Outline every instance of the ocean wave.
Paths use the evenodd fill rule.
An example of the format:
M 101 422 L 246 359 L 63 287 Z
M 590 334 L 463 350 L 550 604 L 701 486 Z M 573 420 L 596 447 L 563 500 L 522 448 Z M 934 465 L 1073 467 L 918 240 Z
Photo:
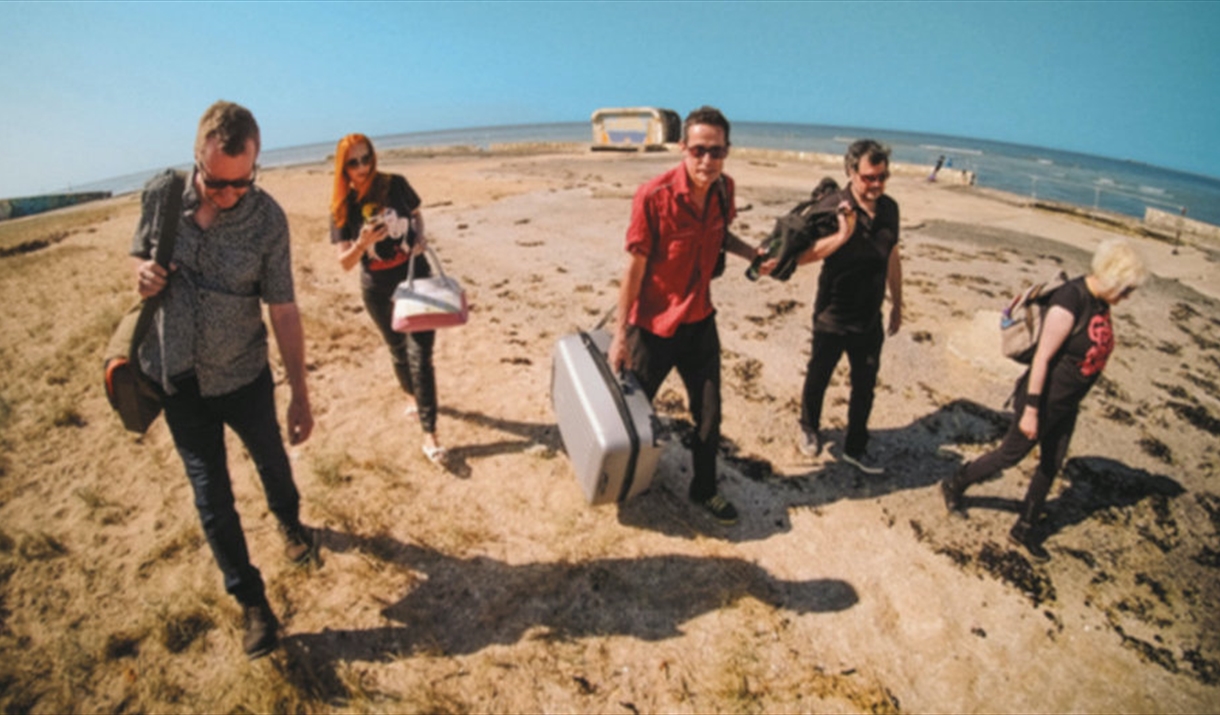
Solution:
M 1138 190 L 1142 193 L 1157 196 L 1165 196 L 1167 192 L 1163 189 L 1157 187 L 1143 186 L 1141 185 Z
M 921 148 L 933 151 L 979 156 L 984 154 L 983 150 L 955 147 L 950 147 L 927 144 L 921 144 L 920 147 Z

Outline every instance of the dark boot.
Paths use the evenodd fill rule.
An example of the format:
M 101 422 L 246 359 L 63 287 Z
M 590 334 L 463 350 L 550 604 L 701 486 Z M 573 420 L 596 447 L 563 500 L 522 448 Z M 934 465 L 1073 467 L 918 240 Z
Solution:
M 1044 475 L 1038 469 L 1031 478 L 1031 482 L 1021 509 L 1020 517 L 1009 533 L 1009 542 L 1020 547 L 1037 562 L 1047 562 L 1051 555 L 1042 547 L 1042 539 L 1035 534 L 1035 528 L 1047 495 L 1050 489 L 1052 478 Z
M 274 650 L 278 644 L 278 621 L 265 598 L 260 603 L 252 605 L 243 605 L 244 634 L 242 644 L 247 657 L 252 660 L 266 656 Z
M 314 558 L 316 547 L 314 536 L 311 530 L 298 522 L 294 525 L 281 525 L 280 529 L 285 539 L 285 556 L 293 564 L 302 565 Z
M 1050 555 L 1041 544 L 1041 540 L 1033 535 L 1034 528 L 1032 524 L 1022 518 L 1011 529 L 1008 536 L 1009 542 L 1025 551 L 1028 556 L 1033 560 L 1040 563 L 1044 563 L 1050 560 Z
M 963 466 L 952 475 L 943 479 L 940 485 L 945 505 L 949 515 L 963 519 L 968 518 L 968 514 L 964 506 L 963 497 L 966 486 L 962 479 L 968 465 Z

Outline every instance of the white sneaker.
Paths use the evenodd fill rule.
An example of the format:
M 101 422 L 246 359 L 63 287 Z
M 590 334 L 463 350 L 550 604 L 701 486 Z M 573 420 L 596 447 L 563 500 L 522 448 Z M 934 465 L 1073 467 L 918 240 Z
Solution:
M 821 454 L 824 446 L 820 433 L 815 431 L 811 431 L 802 427 L 797 443 L 798 450 L 805 456 L 811 458 L 815 458 Z
M 864 454 L 858 457 L 854 457 L 844 452 L 841 459 L 846 463 L 852 466 L 864 474 L 875 476 L 883 475 L 885 472 L 885 468 L 871 463 Z

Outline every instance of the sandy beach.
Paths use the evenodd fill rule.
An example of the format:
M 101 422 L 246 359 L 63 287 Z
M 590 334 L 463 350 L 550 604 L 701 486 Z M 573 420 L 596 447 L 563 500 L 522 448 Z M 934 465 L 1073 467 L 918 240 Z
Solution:
M 249 459 L 230 433 L 230 466 L 251 553 L 284 625 L 280 652 L 249 664 L 240 651 L 240 618 L 202 536 L 188 483 L 163 420 L 140 440 L 123 432 L 101 389 L 101 355 L 110 331 L 135 298 L 127 253 L 140 202 L 130 195 L 0 225 L 0 631 L 0 704 L 6 712 L 1183 712 L 1220 711 L 1220 248 L 1132 237 L 1155 276 L 1115 313 L 1116 349 L 1102 380 L 1085 401 L 1066 467 L 1047 504 L 1049 564 L 1031 564 L 1005 540 L 1035 460 L 969 492 L 969 521 L 947 518 L 936 482 L 996 444 L 1010 418 L 1004 404 L 1020 368 L 999 355 L 997 313 L 1008 295 L 1058 269 L 1084 273 L 1093 248 L 1119 230 L 967 187 L 924 181 L 926 167 L 897 168 L 887 190 L 901 205 L 906 312 L 903 329 L 884 346 L 870 448 L 889 469 L 883 478 L 864 478 L 830 458 L 809 462 L 794 448 L 818 267 L 802 267 L 789 282 L 747 282 L 736 258 L 712 288 L 723 347 L 724 418 L 719 487 L 743 512 L 739 525 L 721 528 L 687 503 L 686 396 L 675 374 L 655 403 L 673 434 L 651 491 L 621 506 L 587 507 L 564 454 L 549 402 L 551 352 L 558 337 L 593 325 L 615 302 L 632 193 L 640 183 L 677 163 L 677 153 L 594 153 L 574 145 L 392 152 L 381 157 L 381 170 L 405 174 L 422 197 L 430 240 L 473 304 L 470 324 L 437 334 L 439 435 L 452 454 L 446 470 L 421 455 L 418 421 L 406 418 L 387 352 L 361 304 L 358 274 L 342 272 L 327 236 L 328 165 L 267 170 L 258 179 L 290 216 L 298 304 L 303 314 L 315 432 L 291 453 L 305 521 L 321 533 L 321 565 L 290 568 Z M 736 148 L 725 166 L 738 185 L 736 233 L 755 243 L 825 175 L 843 181 L 841 162 Z M 839 441 L 846 420 L 847 368 L 844 360 L 826 399 L 830 438 Z

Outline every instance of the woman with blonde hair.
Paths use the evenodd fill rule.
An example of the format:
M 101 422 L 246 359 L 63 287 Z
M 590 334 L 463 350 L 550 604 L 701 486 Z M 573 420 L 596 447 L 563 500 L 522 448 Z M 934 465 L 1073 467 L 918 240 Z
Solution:
M 1101 243 L 1093 258 L 1090 273 L 1067 282 L 1051 295 L 1037 347 L 1029 369 L 1018 381 L 1013 396 L 1014 416 L 1006 436 L 997 448 L 962 467 L 958 472 L 941 483 L 945 505 L 952 515 L 967 516 L 962 497 L 967 487 L 989 479 L 1020 462 L 1037 444 L 1040 448 L 1039 464 L 1031 479 L 1018 520 L 1009 533 L 1009 540 L 1040 562 L 1050 559 L 1034 529 L 1053 481 L 1063 464 L 1079 411 L 1079 404 L 1100 376 L 1115 345 L 1109 309 L 1126 298 L 1146 280 L 1148 273 L 1141 258 L 1127 242 L 1117 238 Z
M 345 271 L 361 265 L 361 284 L 364 304 L 389 349 L 398 383 L 409 398 L 406 414 L 417 414 L 424 434 L 422 449 L 429 460 L 441 464 L 447 454 L 436 436 L 437 399 L 433 355 L 435 331 L 400 333 L 392 330 L 393 295 L 398 284 L 406 279 L 412 261 L 416 278 L 431 276 L 431 268 L 424 253 L 426 244 L 420 197 L 403 176 L 378 172 L 376 154 L 371 140 L 363 134 L 350 134 L 339 140 L 335 153 L 334 181 L 330 207 L 331 241 L 337 248 L 340 263 Z

